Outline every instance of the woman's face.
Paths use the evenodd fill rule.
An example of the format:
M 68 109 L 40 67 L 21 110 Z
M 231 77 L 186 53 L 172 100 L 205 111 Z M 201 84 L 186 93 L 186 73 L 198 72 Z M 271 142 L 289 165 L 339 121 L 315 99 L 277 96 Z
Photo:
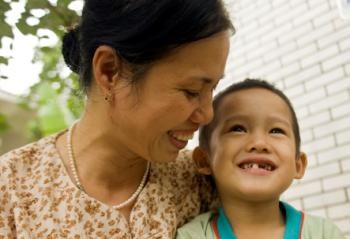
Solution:
M 226 61 L 229 49 L 229 32 L 224 32 L 183 46 L 170 55 L 155 63 L 147 72 L 143 79 L 135 86 L 123 81 L 118 82 L 115 94 L 115 103 L 110 113 L 113 120 L 113 137 L 120 146 L 132 157 L 132 155 L 154 161 L 170 161 L 175 159 L 179 151 L 184 148 L 200 125 L 207 123 L 212 119 L 212 91 L 223 76 Z

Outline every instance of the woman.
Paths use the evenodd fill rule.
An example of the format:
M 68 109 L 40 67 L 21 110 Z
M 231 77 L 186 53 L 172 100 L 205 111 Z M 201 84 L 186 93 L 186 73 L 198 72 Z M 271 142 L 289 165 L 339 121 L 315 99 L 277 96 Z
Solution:
M 176 228 L 208 206 L 212 197 L 203 179 L 196 176 L 188 155 L 182 153 L 177 157 L 199 126 L 209 122 L 212 117 L 212 92 L 223 74 L 229 47 L 229 35 L 234 30 L 220 0 L 166 0 L 158 1 L 86 0 L 80 24 L 65 35 L 62 50 L 67 65 L 74 71 L 80 74 L 81 84 L 87 95 L 85 111 L 81 119 L 67 131 L 48 137 L 2 156 L 0 160 L 0 237 L 13 238 L 174 238 Z

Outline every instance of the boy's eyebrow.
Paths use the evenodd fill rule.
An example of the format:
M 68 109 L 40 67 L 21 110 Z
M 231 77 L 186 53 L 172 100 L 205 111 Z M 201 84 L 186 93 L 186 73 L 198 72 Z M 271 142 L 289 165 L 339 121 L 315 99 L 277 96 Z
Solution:
M 288 126 L 291 126 L 291 121 L 289 120 L 287 120 L 279 116 L 275 115 L 272 115 L 268 117 L 270 118 L 270 119 L 284 124 Z
M 243 114 L 237 113 L 239 114 L 232 114 L 229 116 L 224 118 L 223 121 L 225 123 L 235 120 L 243 120 L 247 118 L 248 118 L 248 116 Z
M 249 118 L 249 116 L 244 114 L 238 113 L 236 114 L 231 114 L 230 116 L 223 119 L 224 124 L 226 124 L 228 122 L 236 120 L 244 120 L 248 118 Z M 277 115 L 271 115 L 267 118 L 271 121 L 273 121 L 278 122 L 284 124 L 288 126 L 292 126 L 291 121 Z
M 231 115 L 227 117 L 225 117 L 220 119 L 219 117 L 217 121 L 218 122 L 222 122 L 223 128 L 223 129 L 229 126 L 230 128 L 230 123 L 233 121 L 243 121 L 248 118 L 248 116 L 241 114 L 233 114 L 235 115 Z

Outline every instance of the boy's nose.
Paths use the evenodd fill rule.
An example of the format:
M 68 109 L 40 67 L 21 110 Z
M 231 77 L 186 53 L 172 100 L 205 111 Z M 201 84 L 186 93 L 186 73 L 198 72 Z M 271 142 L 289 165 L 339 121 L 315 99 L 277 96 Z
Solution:
M 270 151 L 270 148 L 266 138 L 262 135 L 260 135 L 254 134 L 256 135 L 252 135 L 252 138 L 247 145 L 247 151 L 249 152 L 266 153 Z

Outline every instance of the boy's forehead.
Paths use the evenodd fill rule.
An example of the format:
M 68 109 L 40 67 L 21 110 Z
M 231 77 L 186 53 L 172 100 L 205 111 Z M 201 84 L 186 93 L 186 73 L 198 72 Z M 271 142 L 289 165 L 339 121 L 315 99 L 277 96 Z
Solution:
M 243 117 L 244 112 L 249 112 L 272 113 L 281 114 L 284 116 L 288 115 L 288 118 L 292 124 L 292 113 L 286 101 L 277 94 L 267 89 L 261 88 L 251 88 L 249 89 L 243 89 L 229 93 L 222 98 L 217 107 L 215 114 L 216 122 L 214 122 L 216 125 L 221 122 L 233 117 L 239 118 Z
M 220 101 L 217 107 L 216 114 L 217 118 L 217 122 L 218 122 L 227 117 L 228 117 L 228 114 L 237 112 L 237 107 L 238 109 L 243 102 L 244 104 L 245 99 L 248 93 L 250 96 L 250 92 L 247 90 L 239 90 L 230 93 L 224 96 Z

